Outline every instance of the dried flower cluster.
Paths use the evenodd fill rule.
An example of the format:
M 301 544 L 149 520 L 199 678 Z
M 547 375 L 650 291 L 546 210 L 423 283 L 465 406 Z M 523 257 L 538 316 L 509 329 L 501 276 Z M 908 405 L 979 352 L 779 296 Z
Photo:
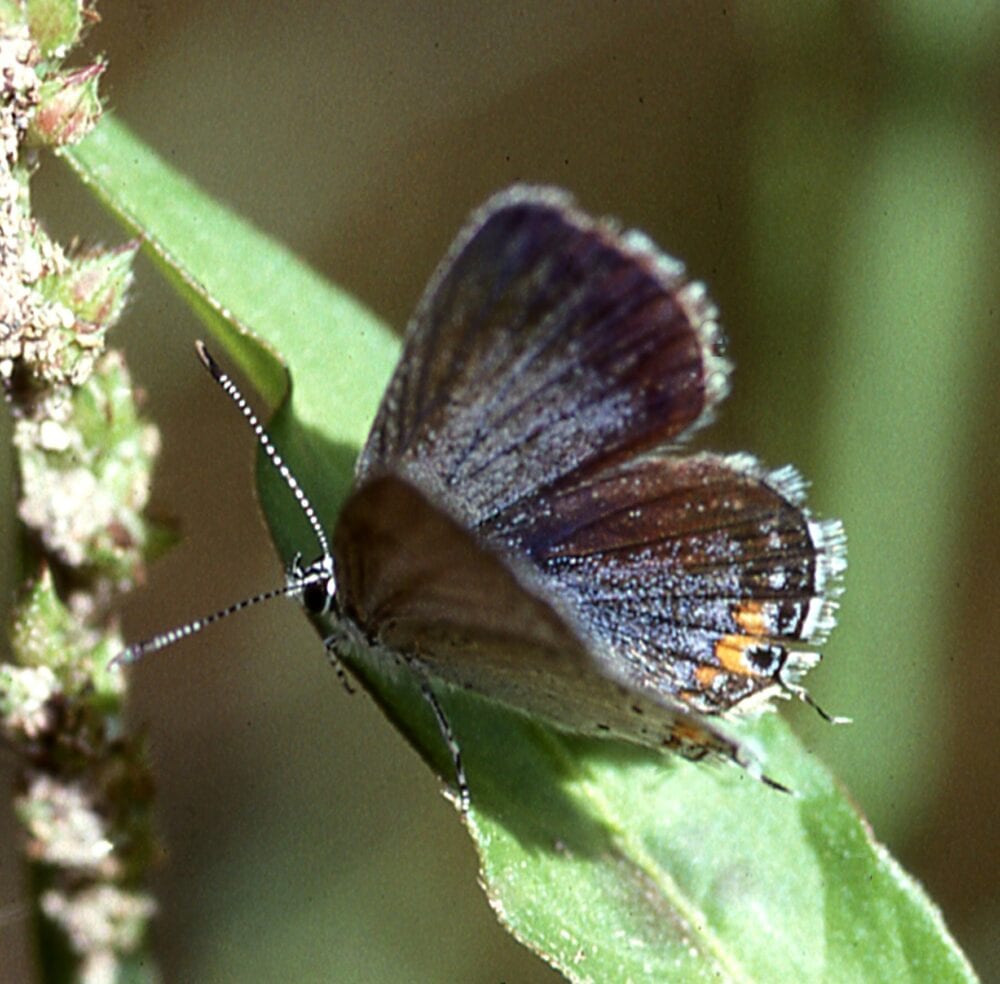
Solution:
M 101 108 L 97 88 L 103 62 L 66 70 L 61 63 L 95 13 L 80 0 L 37 0 L 0 5 L 0 380 L 13 421 L 19 488 L 18 514 L 26 530 L 24 565 L 30 579 L 14 614 L 11 636 L 12 663 L 0 664 L 0 737 L 21 763 L 15 810 L 23 828 L 38 912 L 54 928 L 77 979 L 95 983 L 119 979 L 124 961 L 140 946 L 154 905 L 141 884 L 154 854 L 147 817 L 151 790 L 141 742 L 126 736 L 121 722 L 123 678 L 109 662 L 121 644 L 107 613 L 113 590 L 139 579 L 154 536 L 142 516 L 159 439 L 156 430 L 140 418 L 123 356 L 106 348 L 106 333 L 123 312 L 138 245 L 66 250 L 51 240 L 30 210 L 30 180 L 43 147 L 56 148 L 81 139 L 98 121 Z M 42 951 L 42 966 L 55 958 Z

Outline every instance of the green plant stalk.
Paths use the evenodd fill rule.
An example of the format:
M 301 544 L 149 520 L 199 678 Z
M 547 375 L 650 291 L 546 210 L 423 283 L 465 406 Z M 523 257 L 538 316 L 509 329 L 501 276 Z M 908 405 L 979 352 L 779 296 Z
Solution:
M 138 415 L 127 369 L 120 353 L 105 349 L 106 333 L 123 311 L 137 245 L 69 254 L 49 239 L 30 211 L 30 182 L 40 147 L 62 146 L 83 136 L 100 115 L 96 86 L 101 64 L 63 72 L 60 59 L 79 38 L 82 6 L 71 0 L 35 0 L 29 5 L 7 4 L 0 8 L 0 65 L 6 85 L 0 119 L 3 153 L 0 162 L 0 295 L 5 306 L 0 346 L 0 378 L 13 425 L 14 463 L 18 477 L 19 567 L 24 579 L 10 624 L 10 661 L 0 663 L 0 738 L 17 762 L 14 812 L 22 827 L 40 978 L 45 981 L 153 980 L 152 962 L 142 948 L 154 904 L 142 887 L 155 852 L 150 825 L 151 784 L 142 740 L 124 734 L 124 678 L 109 662 L 122 645 L 107 606 L 115 591 L 134 582 L 160 535 L 141 518 L 159 437 Z

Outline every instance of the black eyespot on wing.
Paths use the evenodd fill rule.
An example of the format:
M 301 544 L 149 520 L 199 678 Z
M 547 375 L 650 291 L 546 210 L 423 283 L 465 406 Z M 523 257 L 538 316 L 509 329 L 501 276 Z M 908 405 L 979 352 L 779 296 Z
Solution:
M 779 674 L 784 664 L 786 656 L 786 650 L 781 646 L 773 643 L 757 642 L 747 647 L 745 651 L 745 658 L 755 673 L 762 677 L 773 679 Z

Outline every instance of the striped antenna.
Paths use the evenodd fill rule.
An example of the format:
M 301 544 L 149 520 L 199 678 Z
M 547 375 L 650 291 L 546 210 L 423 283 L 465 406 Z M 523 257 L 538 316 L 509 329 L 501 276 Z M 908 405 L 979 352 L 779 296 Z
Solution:
M 232 604 L 214 613 L 179 626 L 127 647 L 112 659 L 112 664 L 131 664 L 148 654 L 161 650 L 201 631 L 211 624 L 254 605 L 279 597 L 297 597 L 311 609 L 320 612 L 328 610 L 335 592 L 333 562 L 328 539 L 311 502 L 274 445 L 254 412 L 236 384 L 214 359 L 201 340 L 195 342 L 200 359 L 215 380 L 244 416 L 268 459 L 290 489 L 314 532 L 321 550 L 320 558 L 305 567 L 297 555 L 287 567 L 285 584 Z M 315 587 L 321 587 L 319 592 L 311 591 Z
M 141 657 L 168 647 L 179 641 L 197 633 L 213 623 L 251 606 L 277 597 L 288 596 L 294 592 L 288 585 L 263 592 L 235 603 L 210 615 L 192 621 L 159 634 L 148 639 L 128 646 L 113 658 L 112 663 L 122 665 L 137 662 Z
M 212 376 L 237 407 L 246 419 L 265 454 L 288 486 L 306 517 L 319 543 L 323 556 L 329 556 L 331 552 L 327 537 L 311 502 L 273 444 L 269 436 L 235 383 L 222 369 L 210 354 L 202 341 L 197 339 L 195 346 L 199 357 Z

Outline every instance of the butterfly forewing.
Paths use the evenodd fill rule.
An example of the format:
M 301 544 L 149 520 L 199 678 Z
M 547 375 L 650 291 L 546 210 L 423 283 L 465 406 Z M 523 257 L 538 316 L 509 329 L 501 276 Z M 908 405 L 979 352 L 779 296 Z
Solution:
M 655 250 L 648 240 L 634 233 L 623 234 L 574 210 L 564 194 L 552 190 L 516 189 L 496 197 L 475 215 L 431 282 L 408 331 L 403 356 L 389 386 L 359 464 L 358 481 L 384 468 L 405 469 L 471 526 L 498 510 L 529 499 L 563 474 L 674 441 L 702 421 L 725 392 L 728 365 L 716 352 L 718 333 L 713 310 L 699 285 L 685 285 L 682 266 Z
M 401 656 L 416 673 L 469 689 L 572 732 L 622 738 L 651 747 L 670 747 L 696 757 L 711 751 L 733 758 L 741 756 L 736 742 L 664 694 L 637 688 L 610 663 L 598 663 L 585 627 L 575 625 L 557 597 L 547 593 L 533 568 L 487 550 L 462 526 L 405 479 L 388 474 L 368 481 L 347 500 L 335 532 L 333 547 L 338 566 L 341 613 L 364 630 L 369 644 Z

